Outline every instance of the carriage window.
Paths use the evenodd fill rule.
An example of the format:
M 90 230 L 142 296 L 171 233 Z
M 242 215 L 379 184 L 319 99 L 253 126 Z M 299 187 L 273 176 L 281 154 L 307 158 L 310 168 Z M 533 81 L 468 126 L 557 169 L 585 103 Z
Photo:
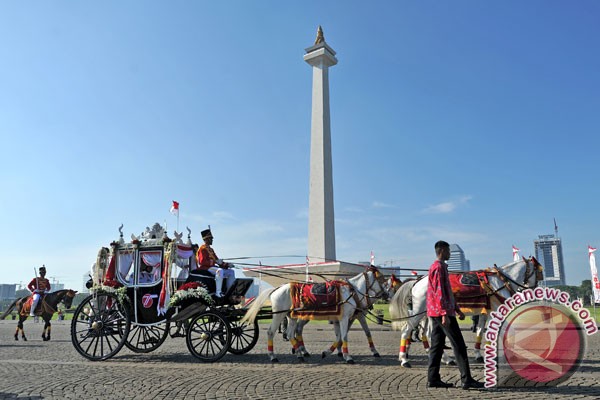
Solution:
M 117 266 L 120 278 L 123 282 L 132 283 L 133 277 L 133 258 L 134 252 L 119 252 L 117 260 Z
M 161 279 L 161 275 L 162 251 L 144 251 L 140 253 L 140 259 L 138 281 L 141 284 L 148 284 L 157 282 Z
M 183 245 L 177 245 L 176 255 L 177 255 L 175 263 L 177 267 L 174 275 L 179 279 L 185 279 L 188 277 L 190 269 L 190 263 L 195 261 L 193 256 L 194 254 L 192 247 Z

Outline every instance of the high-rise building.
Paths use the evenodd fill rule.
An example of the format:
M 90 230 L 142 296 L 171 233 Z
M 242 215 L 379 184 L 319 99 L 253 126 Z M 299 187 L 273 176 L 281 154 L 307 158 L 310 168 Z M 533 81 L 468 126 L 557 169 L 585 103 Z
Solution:
M 12 300 L 16 298 L 16 284 L 0 284 L 0 300 Z
M 541 263 L 544 268 L 544 280 L 547 286 L 565 285 L 565 281 L 563 255 L 561 239 L 556 235 L 539 235 L 537 240 L 534 240 L 535 254 L 536 259 Z
M 463 249 L 457 244 L 450 244 L 450 258 L 447 262 L 449 271 L 470 271 L 470 262 L 465 257 Z

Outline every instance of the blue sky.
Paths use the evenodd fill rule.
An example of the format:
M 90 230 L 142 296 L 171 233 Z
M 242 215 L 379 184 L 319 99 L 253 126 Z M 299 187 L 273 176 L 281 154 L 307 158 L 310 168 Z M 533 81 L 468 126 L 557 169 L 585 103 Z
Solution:
M 199 231 L 210 224 L 215 235 L 215 248 L 221 257 L 306 254 L 311 93 L 311 70 L 301 57 L 314 40 L 317 26 L 322 24 L 327 42 L 336 51 L 339 62 L 330 72 L 331 108 L 337 251 L 338 259 L 350 262 L 368 260 L 372 250 L 378 264 L 425 269 L 433 259 L 433 243 L 440 239 L 461 245 L 474 268 L 509 262 L 513 243 L 529 256 L 538 234 L 553 234 L 555 217 L 563 244 L 568 285 L 590 278 L 586 245 L 600 246 L 597 209 L 600 113 L 599 3 L 592 1 L 507 1 L 501 2 L 361 1 L 83 2 L 3 2 L 0 6 L 0 198 L 2 283 L 29 282 L 35 267 L 45 263 L 50 275 L 78 290 L 100 247 L 117 238 L 121 222 L 127 237 L 156 222 L 166 223 L 171 233 L 177 221 L 169 212 L 172 199 L 181 202 L 180 228 L 191 227 L 195 241 L 200 241 Z

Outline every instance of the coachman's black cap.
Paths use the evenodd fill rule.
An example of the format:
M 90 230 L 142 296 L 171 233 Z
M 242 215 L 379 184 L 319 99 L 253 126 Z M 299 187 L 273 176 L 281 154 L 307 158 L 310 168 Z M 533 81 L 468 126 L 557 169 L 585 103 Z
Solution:
M 212 233 L 210 229 L 208 229 L 201 231 L 201 233 L 202 239 L 211 238 L 213 237 Z

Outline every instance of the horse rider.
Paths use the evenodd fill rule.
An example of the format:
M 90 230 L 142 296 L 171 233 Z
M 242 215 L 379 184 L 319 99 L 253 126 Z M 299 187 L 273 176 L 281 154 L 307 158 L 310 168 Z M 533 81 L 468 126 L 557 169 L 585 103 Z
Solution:
M 199 249 L 197 253 L 197 261 L 198 269 L 208 271 L 215 276 L 216 289 L 215 296 L 218 297 L 222 297 L 225 295 L 222 291 L 223 279 L 227 278 L 227 290 L 233 285 L 235 278 L 235 272 L 230 268 L 234 266 L 218 258 L 213 248 L 211 247 L 213 242 L 213 236 L 210 228 L 200 232 L 204 243 Z
M 27 288 L 31 291 L 33 295 L 33 299 L 30 312 L 30 316 L 35 316 L 35 310 L 38 304 L 40 299 L 45 293 L 49 292 L 51 288 L 49 280 L 45 278 L 46 272 L 45 265 L 39 268 L 39 277 L 36 276 L 28 285 Z

